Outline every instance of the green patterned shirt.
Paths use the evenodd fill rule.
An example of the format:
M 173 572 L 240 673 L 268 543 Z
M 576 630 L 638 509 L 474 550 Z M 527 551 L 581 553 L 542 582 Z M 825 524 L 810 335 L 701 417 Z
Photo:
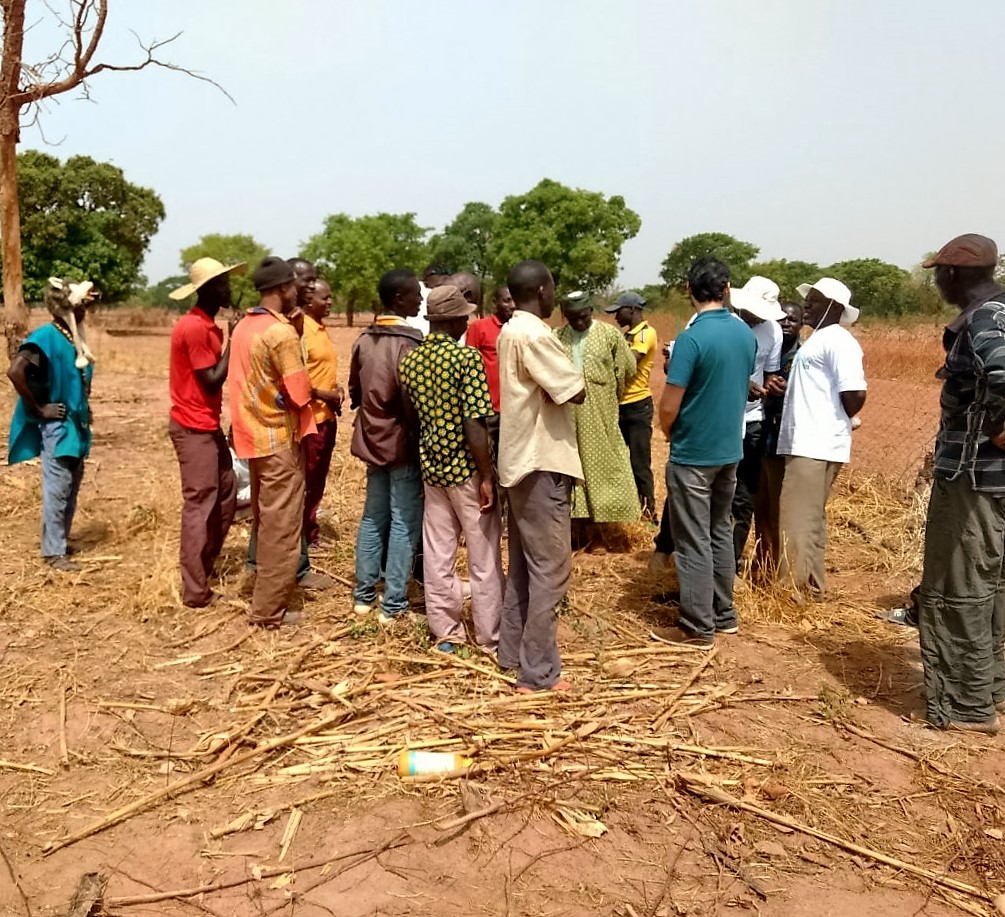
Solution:
M 446 333 L 432 333 L 424 338 L 421 344 L 405 356 L 401 363 L 400 372 L 402 387 L 414 406 L 420 420 L 420 464 L 424 482 L 435 487 L 461 486 L 472 478 L 477 469 L 465 438 L 463 421 L 490 416 L 494 413 L 481 354 L 475 349 L 461 345 Z

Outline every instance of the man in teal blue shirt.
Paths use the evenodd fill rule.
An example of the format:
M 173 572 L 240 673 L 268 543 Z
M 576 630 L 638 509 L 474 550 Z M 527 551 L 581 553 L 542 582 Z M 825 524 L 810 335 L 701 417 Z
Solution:
M 81 568 L 69 558 L 70 549 L 67 543 L 91 440 L 89 399 L 92 365 L 79 370 L 74 363 L 77 357 L 69 327 L 62 318 L 56 317 L 52 322 L 37 329 L 25 340 L 11 364 L 7 374 L 19 396 L 13 415 L 9 438 L 9 463 L 14 464 L 40 456 L 42 468 L 42 509 L 41 554 L 46 563 L 60 572 L 77 572 Z M 79 329 L 86 315 L 89 298 L 74 307 L 74 315 Z
M 743 420 L 756 349 L 755 337 L 747 325 L 722 306 L 729 284 L 729 268 L 719 260 L 706 256 L 690 266 L 687 290 L 697 314 L 693 323 L 675 339 L 659 410 L 660 426 L 670 443 L 670 457 L 666 471 L 670 517 L 680 588 L 679 627 L 655 628 L 650 636 L 664 642 L 712 649 L 716 634 L 736 634 L 739 628 L 733 598 L 733 585 L 736 569 L 732 537 L 731 508 L 735 487 L 737 465 L 743 454 Z

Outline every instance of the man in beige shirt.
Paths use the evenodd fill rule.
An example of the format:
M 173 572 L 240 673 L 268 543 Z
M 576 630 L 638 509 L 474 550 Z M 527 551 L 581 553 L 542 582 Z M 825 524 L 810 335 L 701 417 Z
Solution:
M 585 401 L 585 383 L 581 372 L 569 361 L 545 320 L 554 312 L 555 283 L 547 267 L 539 261 L 522 261 L 510 270 L 507 283 L 516 309 L 498 337 L 501 407 L 499 476 L 509 501 L 509 570 L 502 616 L 498 655 L 500 667 L 519 669 L 517 691 L 568 690 L 569 684 L 561 679 L 561 661 L 557 644 L 557 605 L 568 590 L 571 569 L 570 497 L 573 480 L 583 479 L 571 406 Z

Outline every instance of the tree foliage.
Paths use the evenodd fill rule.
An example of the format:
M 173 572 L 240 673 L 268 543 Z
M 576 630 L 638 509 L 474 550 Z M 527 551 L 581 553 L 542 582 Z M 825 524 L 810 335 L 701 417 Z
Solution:
M 769 261 L 756 262 L 750 265 L 750 275 L 756 274 L 767 277 L 777 283 L 780 289 L 780 299 L 798 302 L 802 300 L 795 289 L 802 283 L 812 283 L 825 274 L 817 263 L 796 260 L 774 259 Z
M 448 267 L 452 272 L 468 271 L 483 277 L 490 274 L 489 247 L 497 231 L 500 214 L 491 206 L 481 202 L 468 202 L 447 227 L 442 232 L 432 236 L 429 242 L 429 261 Z
M 109 163 L 100 163 L 86 156 L 73 156 L 64 163 L 50 155 L 33 150 L 18 154 L 19 187 L 25 298 L 29 301 L 41 301 L 48 276 L 92 280 L 107 300 L 123 299 L 143 283 L 140 268 L 151 239 L 165 215 L 163 204 L 155 191 L 129 183 L 121 169 Z
M 234 274 L 231 278 L 231 287 L 235 306 L 240 300 L 243 309 L 257 302 L 258 297 L 251 279 L 251 273 L 260 261 L 270 254 L 270 250 L 249 235 L 243 234 L 226 235 L 222 234 L 205 235 L 196 243 L 182 250 L 180 254 L 180 265 L 183 271 L 187 272 L 191 264 L 199 258 L 211 257 L 226 265 L 244 262 L 248 265 L 245 274 Z
M 641 218 L 617 195 L 606 198 L 602 193 L 570 188 L 550 179 L 545 179 L 526 194 L 507 197 L 499 207 L 499 217 L 487 246 L 487 256 L 491 273 L 497 282 L 504 280 L 509 268 L 518 261 L 531 258 L 544 262 L 551 270 L 560 292 L 582 289 L 592 292 L 607 288 L 616 278 L 622 245 L 637 234 L 641 226 Z
M 823 273 L 841 280 L 852 292 L 852 303 L 862 310 L 864 315 L 881 316 L 900 315 L 910 312 L 921 311 L 918 307 L 917 292 L 912 286 L 909 272 L 895 265 L 873 258 L 847 260 L 833 264 L 824 269 Z
M 394 214 L 380 213 L 356 218 L 343 214 L 335 214 L 328 217 L 321 232 L 309 238 L 300 254 L 313 262 L 331 285 L 333 293 L 344 301 L 350 320 L 357 309 L 366 310 L 378 306 L 377 283 L 383 272 L 395 268 L 408 268 L 418 271 L 424 266 L 428 253 L 426 238 L 429 228 L 418 225 L 415 213 Z
M 679 289 L 685 285 L 690 266 L 697 259 L 711 255 L 722 261 L 730 268 L 731 284 L 738 286 L 744 284 L 754 272 L 750 264 L 758 256 L 759 248 L 751 243 L 739 240 L 728 234 L 717 232 L 708 232 L 687 237 L 676 244 L 663 261 L 660 276 L 666 286 Z

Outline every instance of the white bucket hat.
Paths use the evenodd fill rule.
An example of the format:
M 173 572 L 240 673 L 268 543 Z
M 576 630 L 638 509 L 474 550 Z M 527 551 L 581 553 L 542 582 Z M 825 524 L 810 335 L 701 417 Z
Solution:
M 169 297 L 175 300 L 181 300 L 193 294 L 203 285 L 218 276 L 225 273 L 243 273 L 246 268 L 246 263 L 239 263 L 227 266 L 213 258 L 205 257 L 193 262 L 189 269 L 190 282 L 170 292 Z
M 828 299 L 840 304 L 843 308 L 840 324 L 847 326 L 851 325 L 859 318 L 860 310 L 850 305 L 851 292 L 847 286 L 834 278 L 824 277 L 812 284 L 804 283 L 795 288 L 804 301 L 811 289 L 815 289 Z
M 786 316 L 779 304 L 780 289 L 777 284 L 763 276 L 756 275 L 751 277 L 743 287 L 730 289 L 730 301 L 734 309 L 745 311 L 764 321 L 778 321 Z

